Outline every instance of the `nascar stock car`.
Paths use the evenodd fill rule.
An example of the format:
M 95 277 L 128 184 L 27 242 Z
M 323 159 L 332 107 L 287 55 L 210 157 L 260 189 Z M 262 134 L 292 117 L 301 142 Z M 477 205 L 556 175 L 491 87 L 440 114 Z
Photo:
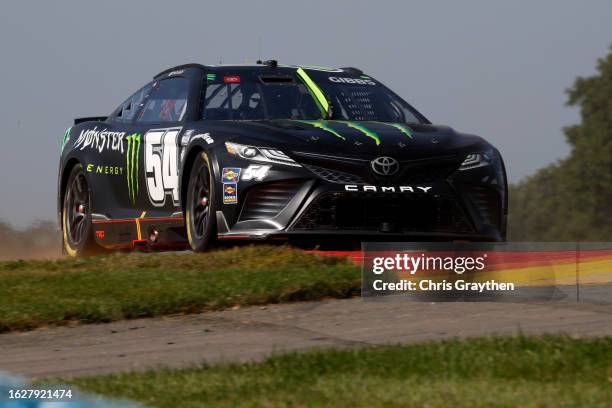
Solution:
M 481 137 L 460 133 L 450 128 L 432 125 L 423 115 L 379 81 L 355 68 L 333 69 L 279 64 L 273 60 L 250 65 L 181 65 L 162 72 L 117 107 L 109 116 L 76 119 L 63 136 L 58 182 L 58 213 L 63 233 L 64 251 L 73 257 L 105 249 L 190 247 L 201 252 L 217 240 L 306 239 L 339 242 L 346 240 L 392 240 L 501 241 L 505 239 L 507 207 L 507 186 L 504 164 L 498 151 Z

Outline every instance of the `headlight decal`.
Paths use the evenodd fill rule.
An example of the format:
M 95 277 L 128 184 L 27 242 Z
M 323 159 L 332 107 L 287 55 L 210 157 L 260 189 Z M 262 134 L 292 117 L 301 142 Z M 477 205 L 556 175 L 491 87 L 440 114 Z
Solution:
M 460 166 L 459 169 L 461 171 L 469 170 L 490 165 L 494 161 L 494 157 L 493 150 L 487 150 L 487 151 L 471 153 L 467 155 L 465 159 Z
M 270 163 L 281 164 L 297 167 L 301 167 L 301 165 L 296 162 L 280 150 L 274 149 L 251 146 L 239 144 L 238 143 L 226 142 L 225 144 L 228 154 L 247 160 Z

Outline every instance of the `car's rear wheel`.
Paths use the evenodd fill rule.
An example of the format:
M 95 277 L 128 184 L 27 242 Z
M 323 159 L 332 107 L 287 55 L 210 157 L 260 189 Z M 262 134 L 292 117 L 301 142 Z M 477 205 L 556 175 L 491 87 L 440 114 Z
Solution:
M 81 164 L 77 164 L 72 169 L 65 189 L 62 212 L 63 249 L 71 257 L 93 255 L 102 249 L 96 245 L 92 230 L 91 215 L 91 197 L 88 180 Z
M 215 240 L 216 226 L 215 213 L 215 202 L 214 179 L 213 174 L 207 154 L 203 152 L 196 157 L 191 169 L 188 186 L 186 207 L 185 211 L 186 215 L 186 226 L 188 241 L 193 251 L 198 252 L 202 252 L 208 249 Z

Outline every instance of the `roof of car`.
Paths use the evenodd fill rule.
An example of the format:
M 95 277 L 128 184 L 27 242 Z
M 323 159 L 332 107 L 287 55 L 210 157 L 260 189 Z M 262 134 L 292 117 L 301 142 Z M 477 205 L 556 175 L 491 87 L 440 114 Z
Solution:
M 154 79 L 156 79 L 163 76 L 171 73 L 175 71 L 180 71 L 182 70 L 191 68 L 206 69 L 206 66 L 201 64 L 195 63 L 187 63 L 189 64 L 184 64 L 172 67 L 165 70 L 154 76 Z
M 204 65 L 197 63 L 191 63 L 175 66 L 167 69 L 154 76 L 154 79 L 180 71 L 193 68 L 204 70 L 210 69 L 214 70 L 219 69 L 235 69 L 239 70 L 252 69 L 265 69 L 271 67 L 265 63 L 267 62 L 261 63 L 227 64 Z M 297 68 L 320 70 L 324 70 L 332 72 L 348 72 L 356 74 L 362 74 L 362 71 L 356 68 L 351 67 L 337 68 L 332 68 L 315 66 L 295 65 L 285 65 L 279 64 L 277 68 L 282 68 L 299 69 Z

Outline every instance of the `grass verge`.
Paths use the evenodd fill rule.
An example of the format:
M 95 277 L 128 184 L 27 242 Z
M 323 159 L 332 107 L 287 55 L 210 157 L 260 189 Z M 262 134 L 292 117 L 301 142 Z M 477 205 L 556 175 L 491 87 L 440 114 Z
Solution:
M 115 255 L 82 259 L 67 259 L 52 261 L 24 261 L 0 262 L 0 331 L 25 330 L 47 325 L 61 325 L 74 321 L 92 323 L 179 313 L 189 313 L 226 308 L 238 305 L 254 305 L 302 300 L 316 300 L 328 297 L 344 298 L 360 292 L 360 269 L 345 259 L 321 256 L 285 247 L 251 246 L 200 254 L 180 253 Z
M 456 407 L 554 407 L 609 407 L 612 400 L 612 338 L 576 339 L 560 336 L 538 337 L 494 337 L 433 342 L 403 346 L 393 346 L 342 351 L 332 350 L 285 354 L 272 357 L 261 363 L 226 364 L 182 370 L 164 370 L 80 378 L 68 381 L 81 389 L 114 397 L 129 398 L 155 407 L 244 406 L 341 406 L 360 407 L 383 406 Z

